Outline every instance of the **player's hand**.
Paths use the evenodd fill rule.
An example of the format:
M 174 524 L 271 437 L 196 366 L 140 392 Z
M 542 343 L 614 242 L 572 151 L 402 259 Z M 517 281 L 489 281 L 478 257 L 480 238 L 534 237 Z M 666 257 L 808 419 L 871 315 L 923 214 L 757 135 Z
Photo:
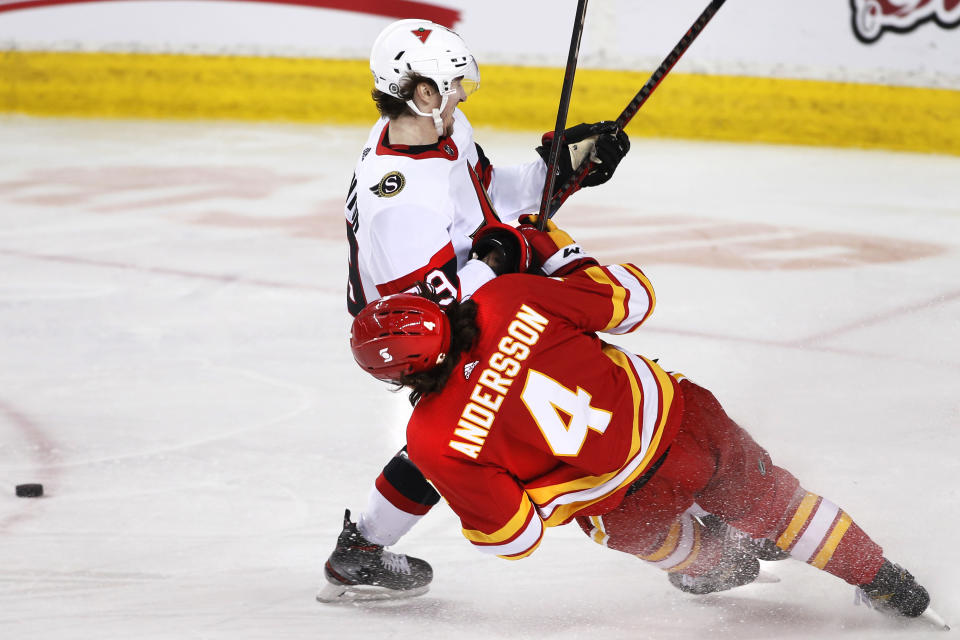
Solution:
M 520 217 L 518 230 L 526 238 L 533 253 L 533 268 L 537 268 L 547 276 L 564 276 L 581 269 L 598 264 L 597 260 L 590 256 L 564 231 L 548 219 L 545 231 L 540 231 L 536 225 L 538 215 L 525 215 Z
M 487 224 L 478 231 L 474 237 L 471 253 L 471 258 L 483 261 L 499 276 L 507 273 L 526 272 L 530 267 L 532 256 L 530 247 L 525 237 L 514 227 L 503 224 Z
M 618 165 L 630 150 L 630 142 L 627 134 L 612 121 L 605 121 L 589 125 L 592 134 L 596 130 L 596 139 L 590 159 L 590 168 L 582 183 L 585 188 L 605 183 L 612 177 Z M 575 163 L 574 167 L 579 167 L 580 163 Z
M 558 156 L 557 179 L 557 191 L 578 170 L 583 163 L 588 163 L 589 169 L 580 186 L 589 187 L 605 183 L 611 178 L 620 162 L 630 150 L 629 137 L 612 121 L 602 121 L 593 124 L 582 123 L 565 130 L 563 145 Z M 549 158 L 549 151 L 553 136 L 553 131 L 543 134 L 541 146 L 536 149 L 546 163 Z

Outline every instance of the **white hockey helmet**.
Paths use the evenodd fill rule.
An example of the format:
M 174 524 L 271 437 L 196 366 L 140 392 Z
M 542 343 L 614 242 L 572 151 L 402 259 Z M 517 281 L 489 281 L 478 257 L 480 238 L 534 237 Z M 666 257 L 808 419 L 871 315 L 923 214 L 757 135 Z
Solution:
M 394 22 L 383 29 L 376 39 L 371 50 L 370 65 L 376 89 L 400 99 L 400 82 L 404 75 L 416 73 L 432 80 L 437 86 L 442 98 L 440 107 L 431 114 L 422 113 L 412 100 L 406 101 L 412 110 L 422 116 L 432 116 L 440 134 L 443 128 L 439 123 L 440 112 L 446 107 L 449 97 L 457 91 L 454 81 L 460 78 L 460 85 L 467 96 L 479 88 L 480 74 L 475 60 L 460 35 L 441 25 L 424 19 L 406 19 Z

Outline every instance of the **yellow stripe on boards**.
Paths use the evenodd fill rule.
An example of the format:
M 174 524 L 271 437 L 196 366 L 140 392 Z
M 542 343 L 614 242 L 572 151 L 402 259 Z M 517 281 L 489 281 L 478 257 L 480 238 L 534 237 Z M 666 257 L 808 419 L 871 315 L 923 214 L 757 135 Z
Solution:
M 0 51 L 0 111 L 52 116 L 131 117 L 192 119 L 205 118 L 371 125 L 377 115 L 369 96 L 372 84 L 367 61 L 246 56 Z M 953 90 L 772 78 L 670 73 L 627 128 L 630 135 L 869 148 L 960 154 L 960 91 Z M 542 132 L 553 129 L 563 69 L 483 64 L 483 87 L 463 107 L 475 125 Z M 615 118 L 647 80 L 649 72 L 578 69 L 568 123 Z
M 630 136 L 663 137 L 887 149 L 960 154 L 960 91 L 951 90 L 775 78 L 670 73 L 627 127 Z M 558 92 L 562 82 L 562 69 L 510 67 L 484 67 L 484 89 L 471 97 L 464 109 L 475 123 L 510 128 L 552 130 Z M 649 78 L 649 72 L 578 69 L 567 123 L 615 118 Z
M 92 53 L 41 53 L 8 51 L 0 53 L 0 110 L 42 115 L 192 119 L 202 118 L 359 124 L 372 124 L 378 116 L 370 97 L 372 82 L 367 64 L 359 61 L 252 57 Z

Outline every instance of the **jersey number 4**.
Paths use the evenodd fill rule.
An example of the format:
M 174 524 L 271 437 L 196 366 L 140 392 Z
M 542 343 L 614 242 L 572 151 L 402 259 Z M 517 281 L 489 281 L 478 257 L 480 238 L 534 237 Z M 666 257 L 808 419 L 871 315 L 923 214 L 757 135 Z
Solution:
M 589 405 L 593 396 L 579 386 L 574 392 L 550 377 L 535 370 L 529 370 L 521 398 L 554 454 L 558 456 L 577 456 L 584 443 L 590 429 L 603 434 L 611 419 L 612 413 Z

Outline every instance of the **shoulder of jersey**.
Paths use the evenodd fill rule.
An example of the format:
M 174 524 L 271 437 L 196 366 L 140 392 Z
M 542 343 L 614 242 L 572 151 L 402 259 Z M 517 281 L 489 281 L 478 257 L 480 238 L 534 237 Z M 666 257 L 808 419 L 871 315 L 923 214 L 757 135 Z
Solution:
M 416 158 L 390 154 L 379 155 L 373 148 L 360 163 L 357 172 L 358 185 L 376 198 L 406 200 L 412 195 L 427 192 L 436 196 L 438 186 L 448 182 L 450 174 L 460 164 L 439 158 L 435 159 Z
M 443 184 L 449 180 L 450 163 L 432 162 L 425 162 L 398 156 L 373 156 L 372 151 L 366 161 L 362 163 L 357 173 L 358 187 L 377 199 L 402 201 L 426 192 L 436 195 L 438 186 Z
M 435 195 L 438 182 L 442 183 L 449 179 L 448 176 L 461 162 L 452 162 L 444 158 L 421 158 L 390 154 L 378 154 L 376 148 L 387 120 L 381 119 L 373 128 L 362 153 L 357 169 L 358 186 L 363 187 L 376 198 L 406 200 L 413 194 L 428 192 Z M 453 139 L 459 151 L 456 160 L 466 161 L 465 151 L 471 151 L 473 143 L 472 128 L 466 116 L 457 108 L 454 113 L 455 123 Z
M 504 277 L 497 277 L 483 284 L 471 297 L 482 307 L 487 300 L 492 301 L 492 307 L 499 308 L 508 308 L 511 304 L 510 299 L 516 298 L 517 304 L 521 303 L 529 297 L 536 297 L 540 293 L 544 283 L 549 279 L 541 275 L 525 274 L 509 274 Z
M 473 139 L 473 128 L 466 116 L 458 107 L 454 112 L 454 133 L 453 138 L 458 145 L 472 143 Z

